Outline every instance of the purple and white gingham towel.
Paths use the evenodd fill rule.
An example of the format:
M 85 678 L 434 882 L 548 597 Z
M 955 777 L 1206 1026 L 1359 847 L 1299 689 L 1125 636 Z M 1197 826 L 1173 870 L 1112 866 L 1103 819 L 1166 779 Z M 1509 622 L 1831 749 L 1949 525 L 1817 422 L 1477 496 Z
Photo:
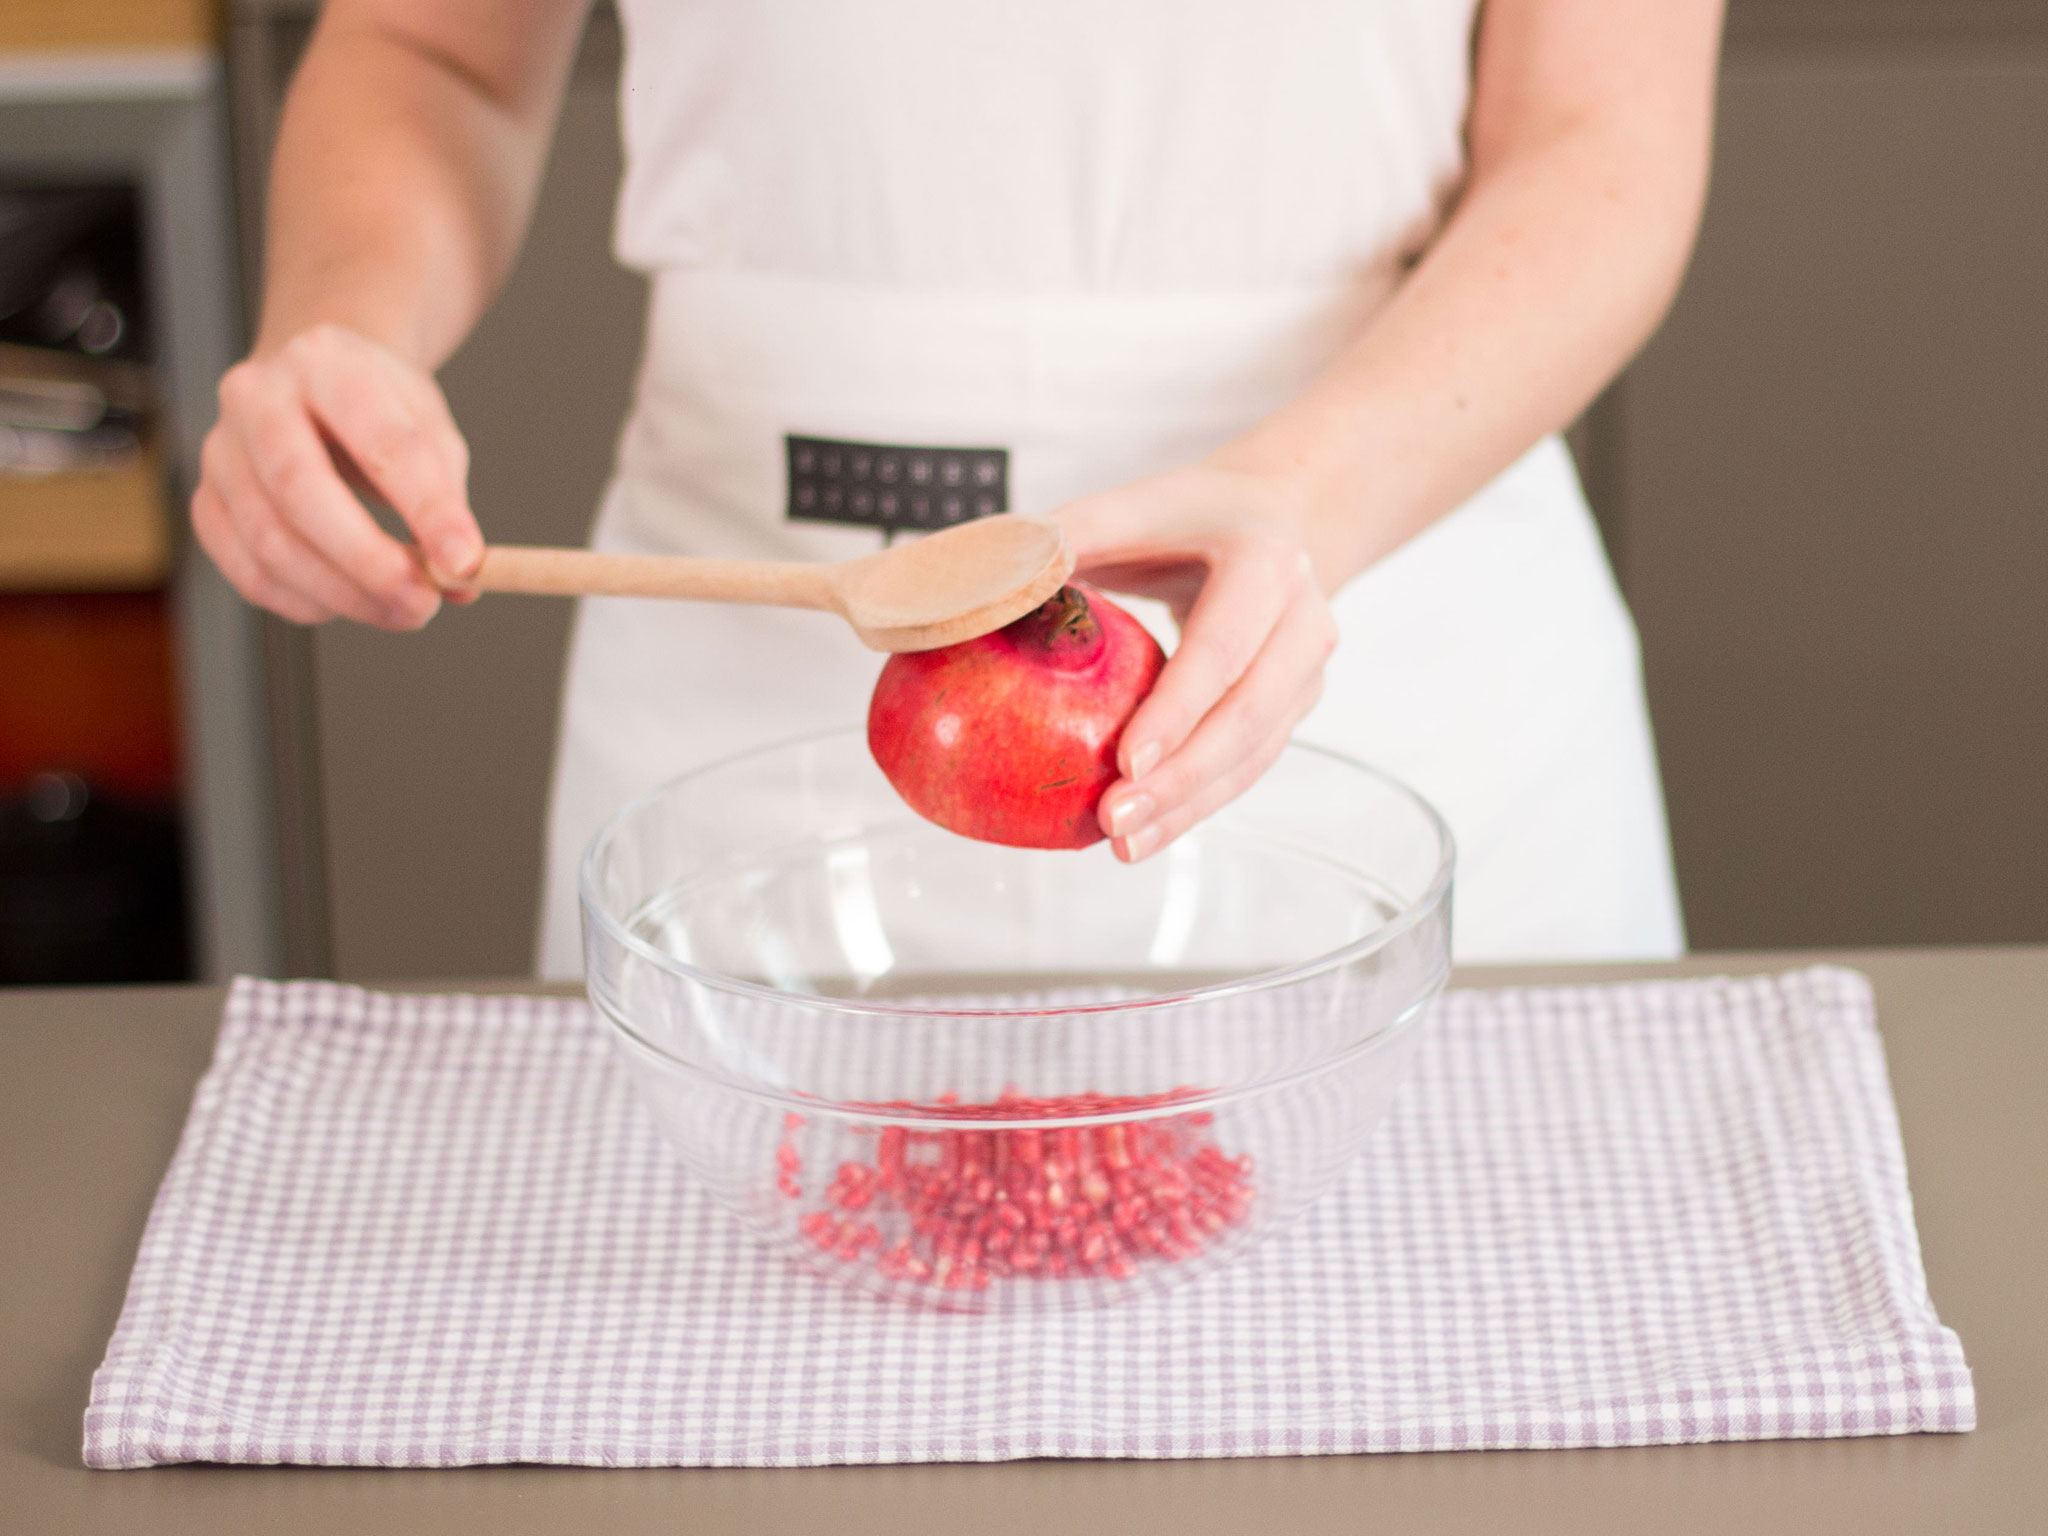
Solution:
M 144 1236 L 124 1308 L 86 1411 L 85 1461 L 102 1468 L 195 1460 L 434 1466 L 517 1461 L 609 1465 L 778 1465 L 1069 1456 L 1164 1457 L 1628 1444 L 1969 1430 L 1975 1421 L 1971 1376 L 1926 1295 L 1893 1105 L 1865 980 L 1822 967 L 1776 978 L 1449 993 L 1397 1104 L 1350 1175 L 1300 1222 L 1233 1266 L 1169 1293 L 1097 1312 L 978 1317 L 923 1312 L 842 1293 L 757 1245 L 679 1173 L 586 1006 L 560 999 L 386 996 L 328 984 L 241 982 Z

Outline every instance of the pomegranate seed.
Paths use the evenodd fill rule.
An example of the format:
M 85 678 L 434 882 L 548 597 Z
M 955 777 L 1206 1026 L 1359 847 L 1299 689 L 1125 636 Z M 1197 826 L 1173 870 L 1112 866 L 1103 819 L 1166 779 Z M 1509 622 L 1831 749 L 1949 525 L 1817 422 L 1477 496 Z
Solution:
M 1120 1169 L 1128 1167 L 1131 1161 L 1129 1142 L 1129 1127 L 1117 1124 L 1101 1127 L 1097 1134 L 1098 1149 L 1103 1159 L 1110 1167 Z
M 820 1210 L 811 1212 L 799 1221 L 799 1231 L 819 1247 L 830 1247 L 837 1237 L 837 1220 L 828 1212 Z
M 877 1160 L 883 1179 L 892 1181 L 901 1175 L 907 1139 L 906 1131 L 901 1126 L 889 1126 L 882 1129 L 877 1152 Z

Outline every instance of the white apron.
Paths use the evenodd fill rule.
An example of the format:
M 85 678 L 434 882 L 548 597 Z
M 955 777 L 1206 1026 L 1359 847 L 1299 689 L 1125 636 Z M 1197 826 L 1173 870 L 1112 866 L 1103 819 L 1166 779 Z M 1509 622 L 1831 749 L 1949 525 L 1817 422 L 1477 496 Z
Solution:
M 799 7 L 740 0 L 626 0 L 625 175 L 618 252 L 655 278 L 639 391 L 592 541 L 600 548 L 771 558 L 838 559 L 878 547 L 877 532 L 787 519 L 784 434 L 880 443 L 1008 448 L 1010 507 L 1034 512 L 1200 456 L 1283 404 L 1370 318 L 1439 221 L 1460 176 L 1473 0 L 1038 0 L 825 0 Z M 1384 766 L 1444 811 L 1459 841 L 1455 942 L 1461 960 L 1669 957 L 1684 944 L 1633 633 L 1563 444 L 1547 438 L 1479 495 L 1349 585 L 1333 603 L 1342 633 L 1323 701 L 1297 734 Z M 861 718 L 879 661 L 830 615 L 607 598 L 582 603 L 572 641 L 548 836 L 539 969 L 550 977 L 581 970 L 575 865 L 596 829 L 625 800 L 665 778 L 737 751 Z

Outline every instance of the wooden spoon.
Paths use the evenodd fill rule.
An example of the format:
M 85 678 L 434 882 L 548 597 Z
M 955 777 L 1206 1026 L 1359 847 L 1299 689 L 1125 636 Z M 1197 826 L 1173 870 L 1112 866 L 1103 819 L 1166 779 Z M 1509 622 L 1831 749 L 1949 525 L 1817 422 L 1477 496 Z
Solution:
M 838 612 L 871 649 L 889 652 L 928 650 L 989 633 L 1028 613 L 1056 593 L 1072 573 L 1073 559 L 1059 526 L 1044 518 L 1003 513 L 974 520 L 876 553 L 837 563 L 770 562 L 604 553 L 579 549 L 489 546 L 474 575 L 444 584 L 452 589 L 568 595 L 644 596 L 795 607 Z

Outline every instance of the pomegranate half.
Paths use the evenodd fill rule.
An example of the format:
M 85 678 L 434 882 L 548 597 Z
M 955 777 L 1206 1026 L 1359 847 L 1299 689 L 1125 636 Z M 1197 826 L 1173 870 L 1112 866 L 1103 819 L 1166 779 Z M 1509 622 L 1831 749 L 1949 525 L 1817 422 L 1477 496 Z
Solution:
M 964 836 L 1017 847 L 1078 849 L 1102 839 L 1096 811 L 1103 794 L 1117 779 L 1118 738 L 1165 663 L 1161 647 L 1132 616 L 1091 589 L 1071 583 L 1033 612 L 988 635 L 936 650 L 892 655 L 881 672 L 868 711 L 868 741 L 875 761 L 904 800 L 925 818 Z

